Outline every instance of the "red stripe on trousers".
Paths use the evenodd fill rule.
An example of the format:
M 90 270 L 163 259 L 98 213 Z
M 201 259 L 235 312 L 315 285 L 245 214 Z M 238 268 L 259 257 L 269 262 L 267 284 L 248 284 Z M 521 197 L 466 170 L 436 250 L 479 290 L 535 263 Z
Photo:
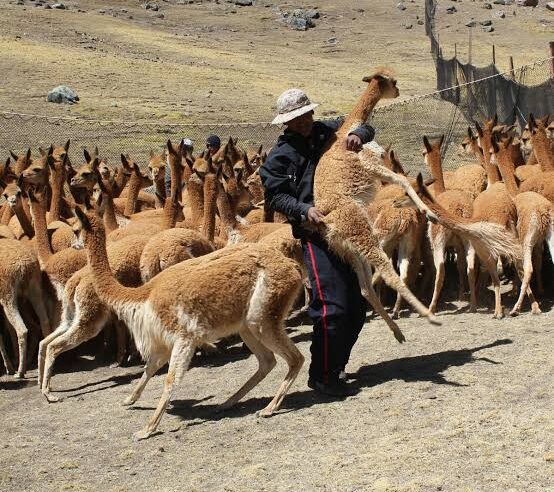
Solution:
M 312 246 L 309 240 L 307 243 L 309 251 L 315 278 L 318 295 L 323 305 L 323 315 L 322 322 L 323 320 L 324 340 L 324 383 L 328 383 L 328 341 L 327 312 L 327 307 L 324 299 L 323 294 L 321 287 L 318 273 Z

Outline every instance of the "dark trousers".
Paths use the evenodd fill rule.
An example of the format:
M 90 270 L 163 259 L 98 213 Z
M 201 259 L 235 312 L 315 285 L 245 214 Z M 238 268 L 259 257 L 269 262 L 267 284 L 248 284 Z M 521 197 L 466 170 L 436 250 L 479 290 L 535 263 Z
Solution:
M 311 364 L 308 372 L 311 379 L 326 383 L 336 381 L 341 370 L 345 368 L 352 349 L 364 324 L 367 306 L 365 300 L 362 296 L 357 277 L 352 268 L 329 250 L 326 242 L 318 235 L 302 241 L 303 254 L 312 289 L 309 311 L 309 315 L 313 322 L 313 333 L 311 349 Z

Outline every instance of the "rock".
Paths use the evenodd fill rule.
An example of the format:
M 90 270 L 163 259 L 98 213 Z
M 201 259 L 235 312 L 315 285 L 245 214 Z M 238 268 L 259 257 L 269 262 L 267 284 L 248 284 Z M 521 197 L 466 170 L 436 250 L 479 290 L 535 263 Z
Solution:
M 450 6 L 446 8 L 446 12 L 449 14 L 453 14 L 453 13 L 457 12 L 457 10 L 455 6 Z
M 554 452 L 546 452 L 544 456 L 545 461 L 550 462 L 554 462 Z
M 517 5 L 521 6 L 534 7 L 538 6 L 538 0 L 517 0 Z
M 45 7 L 43 8 L 47 9 L 51 9 L 51 6 L 48 4 L 47 4 L 43 6 Z
M 397 4 L 397 8 L 402 11 L 406 10 L 406 7 L 404 3 L 401 2 Z
M 418 19 L 420 20 L 417 20 L 417 24 L 420 25 L 424 25 L 424 21 L 422 19 Z
M 406 29 L 412 29 L 413 25 L 410 23 L 406 23 L 402 25 L 404 26 L 403 27 Z
M 61 85 L 56 87 L 49 92 L 47 96 L 47 101 L 57 103 L 73 104 L 79 100 L 77 93 L 70 88 L 66 86 Z
M 483 6 L 484 9 L 492 9 L 492 5 L 488 3 L 485 3 Z
M 505 19 L 506 15 L 504 11 L 499 11 L 495 13 L 496 16 L 503 19 L 504 17 Z
M 228 0 L 229 3 L 232 3 L 239 6 L 252 6 L 253 4 L 253 0 Z
M 291 17 L 287 19 L 287 23 L 291 29 L 296 30 L 300 30 L 304 31 L 308 29 L 308 21 L 305 19 L 297 17 Z
M 492 21 L 490 20 L 486 20 L 482 21 L 479 21 L 480 25 L 485 26 L 490 26 L 492 25 Z
M 157 3 L 151 2 L 146 2 L 148 3 L 144 4 L 144 8 L 148 10 L 158 11 L 160 7 L 159 6 Z
M 334 37 L 327 39 L 327 41 L 326 42 L 330 44 L 335 44 L 337 42 L 337 38 L 335 37 Z
M 159 13 L 154 16 L 161 19 L 163 19 L 165 18 L 165 15 L 162 13 Z
M 315 23 L 313 21 L 314 18 L 319 18 L 319 12 L 314 9 L 296 9 L 291 12 L 285 13 L 284 12 L 283 17 L 287 25 L 294 30 L 306 30 L 311 27 L 315 27 Z
M 56 3 L 52 5 L 53 10 L 54 9 L 66 9 L 67 7 L 62 3 Z
M 476 22 L 475 20 L 472 20 L 468 22 L 464 25 L 467 27 L 475 27 L 477 23 Z
M 547 10 L 554 11 L 554 2 L 547 2 L 549 3 L 545 3 L 547 4 L 545 5 Z
M 483 26 L 483 28 L 482 28 L 484 32 L 494 32 L 494 27 L 490 26 Z

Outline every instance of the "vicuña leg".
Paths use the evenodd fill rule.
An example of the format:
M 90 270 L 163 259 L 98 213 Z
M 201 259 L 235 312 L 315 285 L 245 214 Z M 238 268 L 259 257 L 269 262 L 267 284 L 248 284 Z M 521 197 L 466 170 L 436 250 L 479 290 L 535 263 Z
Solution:
M 122 403 L 122 405 L 127 406 L 134 404 L 140 397 L 146 385 L 151 378 L 170 358 L 170 352 L 161 351 L 156 353 L 151 354 L 145 365 L 143 374 L 130 395 Z
M 6 372 L 8 375 L 13 373 L 14 372 L 14 368 L 12 363 L 8 355 L 6 350 L 2 333 L 0 331 L 0 351 Z
M 440 324 L 433 315 L 413 294 L 402 281 L 396 273 L 384 251 L 380 248 L 378 240 L 372 232 L 370 221 L 363 209 L 353 202 L 340 206 L 326 216 L 325 222 L 327 227 L 326 237 L 331 249 L 340 256 L 347 258 L 359 255 L 376 269 L 387 285 L 399 292 L 402 296 L 419 314 L 428 318 L 431 323 Z
M 2 303 L 6 319 L 12 326 L 16 332 L 17 336 L 19 359 L 17 372 L 15 375 L 16 378 L 24 378 L 26 365 L 27 340 L 28 330 L 20 314 L 16 297 L 9 299 Z
M 476 312 L 477 308 L 476 287 L 476 256 L 474 247 L 468 241 L 464 245 L 466 252 L 467 274 L 470 293 L 470 303 L 469 312 Z
M 178 338 L 172 349 L 168 372 L 165 379 L 163 392 L 156 409 L 145 428 L 135 434 L 135 438 L 140 440 L 148 438 L 157 428 L 166 409 L 172 395 L 174 385 L 178 385 L 184 374 L 188 369 L 196 348 L 196 346 L 191 339 L 186 339 Z
M 55 360 L 60 354 L 72 349 L 91 339 L 101 331 L 110 316 L 105 308 L 88 310 L 83 308 L 78 312 L 78 318 L 74 320 L 70 328 L 47 345 L 44 369 L 43 382 L 41 390 L 43 394 L 49 402 L 56 402 L 60 399 L 50 394 L 50 384 Z

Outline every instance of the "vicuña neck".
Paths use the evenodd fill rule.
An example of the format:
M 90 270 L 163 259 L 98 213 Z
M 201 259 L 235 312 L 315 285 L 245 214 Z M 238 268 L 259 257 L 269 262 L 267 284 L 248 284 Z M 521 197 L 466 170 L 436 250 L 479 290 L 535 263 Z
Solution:
M 434 187 L 437 195 L 446 191 L 442 166 L 442 161 L 439 149 L 434 149 L 426 154 L 426 162 L 431 171 L 432 176 L 435 180 Z
M 358 100 L 356 104 L 350 113 L 345 119 L 337 133 L 337 139 L 340 140 L 348 135 L 348 134 L 352 129 L 361 125 L 365 124 L 382 95 L 379 87 L 379 83 L 377 79 L 373 79 L 368 84 L 367 88 Z
M 203 189 L 204 193 L 204 214 L 201 232 L 213 244 L 215 232 L 215 221 L 217 206 L 217 200 L 216 202 L 218 184 L 216 174 L 210 173 L 205 176 Z
M 150 289 L 147 284 L 137 288 L 132 288 L 124 286 L 115 278 L 109 264 L 106 246 L 105 230 L 98 228 L 88 234 L 86 242 L 88 260 L 93 276 L 94 286 L 101 300 L 115 311 L 119 315 L 125 311 L 125 304 L 132 303 L 143 302 L 147 299 Z
M 48 236 L 46 217 L 46 208 L 44 204 L 44 199 L 38 199 L 41 201 L 31 201 L 31 211 L 34 221 L 34 226 L 37 245 L 38 257 L 41 268 L 43 268 L 53 254 L 51 248 Z
M 129 217 L 136 212 L 136 206 L 138 197 L 141 187 L 141 178 L 134 173 L 129 180 L 129 185 L 127 194 L 126 205 L 124 211 L 125 216 Z
M 509 149 L 500 149 L 498 153 L 496 153 L 496 159 L 501 176 L 504 183 L 506 187 L 507 191 L 511 197 L 515 197 L 519 193 L 519 189 L 515 177 L 515 167 L 514 163 L 511 158 L 510 151 Z

